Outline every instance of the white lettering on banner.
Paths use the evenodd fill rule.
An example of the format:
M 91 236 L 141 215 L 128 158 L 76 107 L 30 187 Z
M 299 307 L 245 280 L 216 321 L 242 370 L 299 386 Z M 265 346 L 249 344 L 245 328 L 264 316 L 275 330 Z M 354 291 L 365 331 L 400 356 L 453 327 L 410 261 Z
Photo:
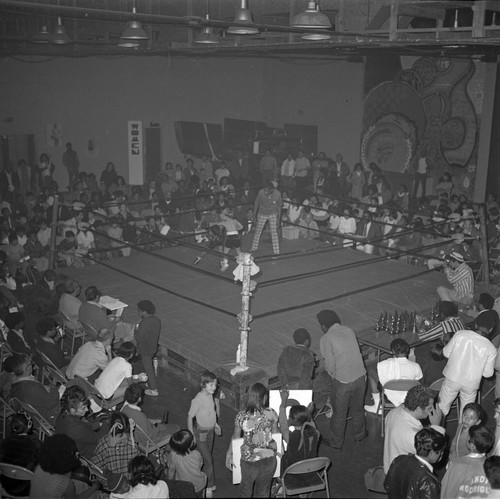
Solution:
M 144 182 L 143 133 L 141 121 L 128 121 L 128 162 L 129 184 L 134 185 L 142 185 Z

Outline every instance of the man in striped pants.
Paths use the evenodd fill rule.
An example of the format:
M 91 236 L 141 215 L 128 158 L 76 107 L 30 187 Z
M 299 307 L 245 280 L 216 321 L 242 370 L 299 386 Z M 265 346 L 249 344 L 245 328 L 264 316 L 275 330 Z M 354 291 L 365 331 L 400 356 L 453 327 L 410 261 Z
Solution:
M 256 198 L 254 208 L 254 220 L 256 220 L 256 228 L 251 249 L 252 252 L 257 250 L 262 232 L 267 222 L 269 223 L 272 239 L 273 251 L 275 255 L 279 255 L 280 250 L 279 246 L 278 225 L 279 218 L 281 214 L 282 202 L 282 198 L 280 192 L 274 188 L 273 183 L 267 183 L 264 188 L 259 191 Z
M 451 301 L 463 306 L 469 306 L 472 304 L 474 295 L 474 278 L 472 270 L 464 261 L 464 257 L 459 252 L 453 252 L 446 257 L 445 274 L 449 283 L 453 285 L 453 289 L 448 288 L 441 286 L 437 288 L 437 293 L 442 301 Z

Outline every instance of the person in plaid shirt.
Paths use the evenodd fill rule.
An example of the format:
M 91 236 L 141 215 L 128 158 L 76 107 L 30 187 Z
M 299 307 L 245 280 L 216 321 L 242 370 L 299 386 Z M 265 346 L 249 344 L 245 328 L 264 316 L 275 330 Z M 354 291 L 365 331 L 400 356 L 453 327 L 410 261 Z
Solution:
M 110 420 L 110 429 L 107 435 L 100 439 L 95 450 L 94 455 L 91 460 L 95 465 L 102 469 L 106 468 L 113 473 L 127 473 L 129 461 L 139 453 L 137 446 L 133 440 L 128 417 L 120 412 L 112 412 Z

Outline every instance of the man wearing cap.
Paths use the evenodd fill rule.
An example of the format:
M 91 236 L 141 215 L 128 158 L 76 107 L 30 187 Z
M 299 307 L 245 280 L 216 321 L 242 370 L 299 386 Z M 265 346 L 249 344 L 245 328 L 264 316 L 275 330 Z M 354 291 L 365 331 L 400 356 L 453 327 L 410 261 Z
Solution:
M 332 440 L 324 439 L 323 443 L 339 450 L 344 442 L 346 424 L 348 411 L 352 419 L 354 439 L 359 442 L 367 436 L 364 406 L 364 397 L 366 386 L 366 372 L 355 333 L 351 328 L 341 325 L 341 320 L 333 310 L 322 310 L 317 315 L 317 319 L 324 334 L 320 341 L 320 350 L 324 359 L 325 369 L 332 379 L 332 385 L 330 399 L 333 413 L 330 424 L 332 432 Z
M 456 333 L 443 349 L 443 356 L 449 359 L 442 373 L 445 379 L 442 385 L 439 396 L 439 406 L 446 417 L 454 400 L 459 395 L 462 409 L 468 403 L 474 402 L 482 377 L 488 378 L 494 374 L 494 367 L 497 354 L 497 349 L 487 338 L 491 330 L 480 324 L 476 324 L 475 330 L 463 330 Z
M 444 270 L 447 280 L 453 285 L 453 289 L 441 286 L 436 289 L 441 301 L 450 301 L 455 302 L 461 305 L 469 306 L 473 302 L 474 288 L 474 278 L 472 270 L 464 261 L 463 255 L 457 252 L 451 252 L 446 259 L 446 265 Z
M 283 387 L 287 387 L 290 389 L 311 389 L 313 375 L 315 364 L 315 358 L 313 353 L 310 349 L 311 343 L 311 337 L 308 331 L 302 327 L 293 332 L 294 345 L 285 346 L 278 360 L 277 371 L 278 377 Z
M 281 213 L 282 203 L 281 193 L 275 189 L 273 183 L 268 183 L 264 188 L 259 191 L 254 206 L 254 218 L 257 222 L 251 249 L 252 252 L 257 250 L 262 232 L 267 222 L 269 222 L 274 255 L 279 255 L 280 249 L 279 245 L 278 226 L 279 217 Z

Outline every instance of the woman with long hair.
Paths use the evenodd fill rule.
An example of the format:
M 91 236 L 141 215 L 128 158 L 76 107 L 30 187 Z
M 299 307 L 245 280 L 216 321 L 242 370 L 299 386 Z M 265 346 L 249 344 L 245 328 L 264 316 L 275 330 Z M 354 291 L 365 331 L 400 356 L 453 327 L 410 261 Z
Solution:
M 249 389 L 247 402 L 245 410 L 238 413 L 235 419 L 235 426 L 233 439 L 238 438 L 243 434 L 243 443 L 241 447 L 241 481 L 239 491 L 239 497 L 269 497 L 272 480 L 277 465 L 276 456 L 276 443 L 273 439 L 272 434 L 278 432 L 278 416 L 274 410 L 267 407 L 268 401 L 268 390 L 262 383 L 254 383 Z M 226 457 L 226 467 L 232 471 L 233 465 L 232 445 L 230 445 Z

